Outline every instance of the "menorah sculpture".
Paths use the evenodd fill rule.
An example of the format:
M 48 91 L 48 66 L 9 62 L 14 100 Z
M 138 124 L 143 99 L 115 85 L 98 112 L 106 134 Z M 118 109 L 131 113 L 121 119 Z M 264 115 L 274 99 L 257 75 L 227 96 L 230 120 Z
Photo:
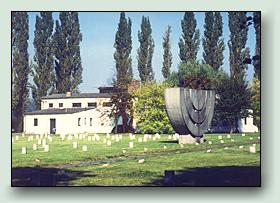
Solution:
M 179 135 L 179 143 L 182 144 L 192 143 L 199 142 L 203 142 L 203 135 L 209 127 L 213 116 L 215 100 L 215 91 L 211 90 L 203 90 L 183 88 L 166 88 L 165 91 L 165 103 L 168 116 L 171 124 L 174 129 Z

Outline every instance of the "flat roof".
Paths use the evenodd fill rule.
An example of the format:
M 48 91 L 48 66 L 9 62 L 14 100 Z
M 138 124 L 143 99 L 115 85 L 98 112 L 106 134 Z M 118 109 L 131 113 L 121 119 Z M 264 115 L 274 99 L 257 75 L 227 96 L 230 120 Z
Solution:
M 42 99 L 64 99 L 81 98 L 111 98 L 112 95 L 109 93 L 82 93 L 78 94 L 73 94 L 70 96 L 66 96 L 66 94 L 54 94 L 47 96 L 42 97 Z
M 49 109 L 37 110 L 30 112 L 26 112 L 25 115 L 45 115 L 62 114 L 71 114 L 80 112 L 90 110 L 94 108 L 66 108 L 62 109 L 56 108 L 51 108 Z

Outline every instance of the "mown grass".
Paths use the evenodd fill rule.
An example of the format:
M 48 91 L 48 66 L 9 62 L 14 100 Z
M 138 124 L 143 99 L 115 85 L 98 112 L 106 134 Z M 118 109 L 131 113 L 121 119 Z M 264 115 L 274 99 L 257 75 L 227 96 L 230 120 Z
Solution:
M 123 138 L 118 142 L 112 139 L 112 146 L 108 146 L 102 142 L 107 136 L 103 134 L 98 134 L 101 138 L 99 142 L 88 141 L 87 138 L 83 140 L 77 140 L 68 141 L 67 137 L 63 142 L 59 136 L 53 136 L 53 142 L 48 142 L 50 151 L 45 153 L 41 147 L 36 151 L 32 151 L 32 144 L 37 143 L 35 136 L 33 141 L 28 141 L 27 135 L 24 137 L 19 136 L 19 140 L 15 140 L 15 135 L 13 135 L 15 142 L 12 145 L 12 168 L 25 167 L 39 167 L 62 168 L 71 171 L 82 171 L 84 175 L 67 182 L 67 185 L 133 185 L 146 185 L 163 176 L 165 170 L 181 170 L 191 168 L 222 166 L 260 166 L 260 145 L 259 134 L 247 134 L 244 137 L 239 134 L 235 134 L 228 138 L 226 134 L 222 135 L 224 143 L 222 144 L 217 134 L 205 134 L 206 143 L 196 145 L 187 145 L 181 146 L 175 141 L 168 139 L 168 135 L 161 135 L 161 139 L 155 140 L 149 139 L 148 142 L 138 143 L 138 137 L 143 137 L 143 135 L 136 135 L 136 139 L 132 140 L 134 143 L 134 148 L 128 148 L 130 140 L 127 134 L 123 134 Z M 249 147 L 256 143 L 257 153 L 249 153 Z M 28 150 L 27 154 L 21 154 L 21 149 L 24 145 Z M 78 149 L 73 149 L 72 142 L 78 141 Z M 88 151 L 83 153 L 82 149 L 82 145 L 87 145 Z M 145 159 L 144 163 L 139 164 L 138 159 Z M 213 144 L 207 144 L 210 140 Z M 238 146 L 243 146 L 242 150 Z M 145 146 L 148 150 L 144 151 Z M 211 149 L 210 153 L 206 152 Z M 230 141 L 234 138 L 234 142 Z M 122 150 L 126 150 L 125 154 Z M 223 148 L 228 147 L 228 149 Z

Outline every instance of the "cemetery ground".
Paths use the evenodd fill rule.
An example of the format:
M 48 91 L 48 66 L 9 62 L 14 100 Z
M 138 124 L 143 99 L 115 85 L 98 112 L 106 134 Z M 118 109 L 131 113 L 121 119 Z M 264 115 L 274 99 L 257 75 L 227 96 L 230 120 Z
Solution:
M 245 134 L 205 134 L 205 143 L 180 145 L 177 140 L 178 136 L 174 135 L 136 135 L 121 134 L 117 135 L 111 134 L 86 134 L 61 136 L 12 134 L 12 185 L 15 186 L 260 186 L 260 137 L 259 133 Z

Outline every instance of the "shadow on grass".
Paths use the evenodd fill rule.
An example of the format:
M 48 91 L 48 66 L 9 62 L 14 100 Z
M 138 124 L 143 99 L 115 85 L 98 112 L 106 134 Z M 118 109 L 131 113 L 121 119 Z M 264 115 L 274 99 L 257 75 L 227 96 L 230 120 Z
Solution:
M 91 175 L 89 171 L 81 171 L 67 170 L 56 168 L 50 168 L 30 167 L 26 167 L 22 168 L 13 168 L 12 171 L 12 186 L 68 186 L 70 181 L 85 177 L 95 177 L 95 175 Z
M 223 167 L 218 167 L 196 168 L 186 170 L 170 171 L 165 171 L 165 176 L 147 185 L 149 186 L 218 186 L 238 186 L 257 187 L 261 186 L 261 182 L 260 167 L 248 166 L 227 166 Z
M 161 143 L 174 143 L 178 144 L 178 141 L 176 140 L 166 140 L 164 141 L 158 141 Z

